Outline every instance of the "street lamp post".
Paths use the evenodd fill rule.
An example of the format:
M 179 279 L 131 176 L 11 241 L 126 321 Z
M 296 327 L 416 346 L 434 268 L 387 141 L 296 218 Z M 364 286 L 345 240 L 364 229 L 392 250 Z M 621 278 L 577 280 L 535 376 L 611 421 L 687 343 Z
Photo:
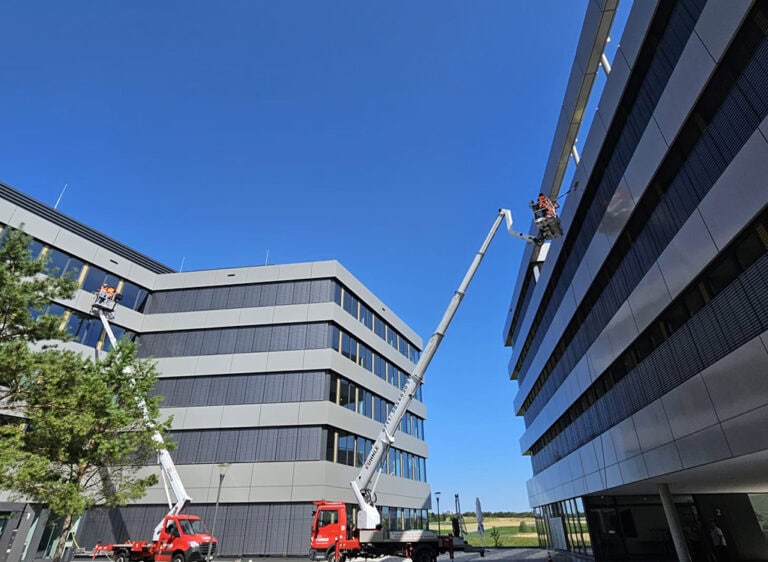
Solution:
M 217 465 L 219 472 L 219 479 L 217 495 L 215 506 L 213 521 L 211 528 L 211 536 L 213 540 L 215 530 L 222 485 L 227 470 L 231 465 L 231 463 L 223 463 Z M 206 557 L 206 562 L 210 562 L 212 557 L 213 541 L 211 540 Z M 218 543 L 217 548 L 218 550 Z
M 442 534 L 441 533 L 440 524 L 441 515 L 440 510 L 440 499 L 441 491 L 436 491 L 435 494 L 437 506 L 437 515 L 438 531 L 438 535 Z

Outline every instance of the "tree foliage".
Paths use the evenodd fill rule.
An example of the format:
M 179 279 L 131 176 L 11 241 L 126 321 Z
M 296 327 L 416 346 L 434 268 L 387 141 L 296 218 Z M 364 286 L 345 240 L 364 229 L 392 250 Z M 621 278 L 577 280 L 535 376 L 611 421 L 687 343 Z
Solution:
M 0 399 L 8 401 L 10 408 L 20 403 L 18 394 L 23 384 L 37 369 L 37 357 L 30 345 L 49 340 L 66 340 L 68 336 L 61 326 L 59 316 L 41 314 L 51 301 L 71 298 L 76 291 L 76 282 L 67 276 L 58 277 L 42 275 L 46 270 L 45 259 L 32 260 L 29 247 L 33 239 L 18 229 L 5 228 L 2 233 L 2 244 L 0 248 Z
M 159 397 L 148 398 L 158 376 L 151 361 L 137 359 L 136 345 L 125 340 L 101 360 L 55 345 L 66 337 L 60 328 L 61 318 L 42 315 L 36 316 L 52 298 L 68 298 L 75 289 L 72 281 L 43 276 L 44 262 L 31 260 L 27 249 L 30 238 L 12 230 L 0 250 L 0 383 L 4 388 L 4 406 L 19 413 L 20 417 L 7 419 L 0 427 L 0 487 L 19 499 L 46 504 L 64 519 L 64 526 L 54 560 L 58 560 L 63 552 L 64 541 L 76 517 L 95 506 L 114 507 L 142 497 L 147 487 L 158 481 L 156 474 L 142 475 L 139 470 L 162 445 L 153 438 L 155 431 L 167 431 L 170 421 L 159 422 Z

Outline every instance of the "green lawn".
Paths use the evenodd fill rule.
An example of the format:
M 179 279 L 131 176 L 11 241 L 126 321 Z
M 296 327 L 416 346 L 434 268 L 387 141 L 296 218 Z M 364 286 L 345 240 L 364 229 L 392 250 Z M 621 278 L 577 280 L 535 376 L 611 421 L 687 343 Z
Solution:
M 538 547 L 538 541 L 536 533 L 526 533 L 520 536 L 518 526 L 494 526 L 486 523 L 485 528 L 485 533 L 482 539 L 477 532 L 473 532 L 469 533 L 465 536 L 465 540 L 474 546 L 478 546 L 491 547 L 496 546 L 490 530 L 495 527 L 499 532 L 500 546 L 509 547 Z

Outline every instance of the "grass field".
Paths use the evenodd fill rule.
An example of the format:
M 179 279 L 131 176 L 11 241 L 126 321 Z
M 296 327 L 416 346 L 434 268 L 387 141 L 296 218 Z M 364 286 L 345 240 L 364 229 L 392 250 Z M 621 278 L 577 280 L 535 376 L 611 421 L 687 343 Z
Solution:
M 499 542 L 498 546 L 513 547 L 538 547 L 538 541 L 533 518 L 484 518 L 484 526 L 485 532 L 482 538 L 477 532 L 477 522 L 475 518 L 465 518 L 465 521 L 468 533 L 465 538 L 468 542 L 474 546 L 480 546 L 491 547 L 496 546 L 490 532 L 494 527 L 499 533 Z M 519 526 L 524 520 L 531 532 L 519 534 Z

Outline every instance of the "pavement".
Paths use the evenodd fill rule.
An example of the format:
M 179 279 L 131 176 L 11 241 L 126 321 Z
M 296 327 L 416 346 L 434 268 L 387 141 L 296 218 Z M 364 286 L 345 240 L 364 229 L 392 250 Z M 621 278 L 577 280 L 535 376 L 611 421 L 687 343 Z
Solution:
M 485 556 L 481 557 L 479 553 L 468 553 L 458 552 L 454 553 L 454 562 L 484 562 L 533 561 L 572 562 L 582 562 L 589 559 L 575 557 L 568 554 L 534 548 L 491 548 L 485 550 Z M 274 556 L 270 557 L 247 557 L 231 559 L 217 557 L 216 562 L 265 562 L 267 558 L 283 560 L 300 561 L 306 561 L 307 558 L 290 557 L 286 558 Z M 391 556 L 376 558 L 353 558 L 348 562 L 411 562 L 407 559 Z M 443 554 L 438 557 L 438 562 L 451 562 L 449 554 Z

